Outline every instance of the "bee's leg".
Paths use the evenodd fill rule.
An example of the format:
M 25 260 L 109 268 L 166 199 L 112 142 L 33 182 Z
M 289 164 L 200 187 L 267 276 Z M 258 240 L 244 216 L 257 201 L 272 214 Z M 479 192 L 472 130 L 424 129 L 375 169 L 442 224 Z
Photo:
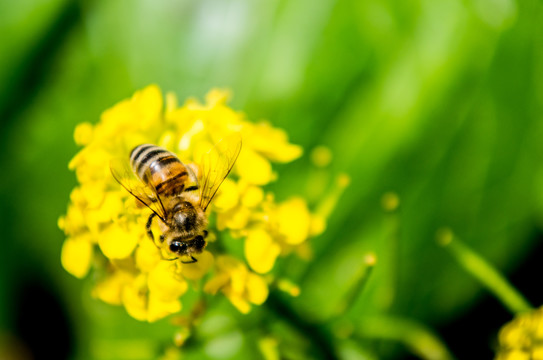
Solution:
M 155 242 L 153 233 L 151 229 L 152 221 L 156 215 L 153 211 L 153 213 L 151 213 L 148 219 L 146 224 L 146 228 L 147 234 L 153 242 L 153 243 Z
M 191 260 L 192 261 L 181 261 L 181 262 L 186 264 L 193 263 L 197 262 L 198 260 L 191 255 L 190 254 Z
M 180 258 L 176 257 L 171 258 L 167 257 L 166 252 L 163 248 L 159 247 L 159 253 L 162 260 L 171 261 L 173 261 L 178 259 Z

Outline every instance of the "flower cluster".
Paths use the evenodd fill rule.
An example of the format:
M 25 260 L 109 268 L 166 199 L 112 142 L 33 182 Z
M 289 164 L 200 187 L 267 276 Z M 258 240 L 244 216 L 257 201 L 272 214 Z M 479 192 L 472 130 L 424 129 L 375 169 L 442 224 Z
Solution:
M 221 292 L 243 313 L 250 311 L 251 304 L 261 304 L 267 299 L 269 278 L 262 275 L 271 271 L 278 256 L 286 255 L 293 251 L 303 254 L 308 238 L 324 230 L 323 219 L 310 212 L 304 198 L 294 197 L 280 203 L 274 201 L 273 195 L 265 192 L 263 187 L 278 177 L 272 170 L 272 162 L 289 162 L 301 156 L 302 148 L 288 142 L 286 133 L 264 122 L 252 123 L 226 105 L 228 92 L 213 89 L 207 96 L 204 104 L 190 98 L 180 107 L 174 94 L 166 94 L 165 102 L 158 86 L 149 86 L 104 112 L 96 125 L 82 123 L 76 127 L 74 137 L 81 150 L 70 162 L 69 168 L 75 171 L 79 185 L 72 191 L 66 215 L 59 219 L 59 226 L 67 236 L 62 248 L 61 259 L 64 268 L 78 278 L 85 277 L 92 268 L 96 279 L 93 295 L 110 304 L 123 305 L 131 316 L 139 320 L 154 321 L 181 310 L 181 297 L 194 282 L 204 281 L 203 291 L 212 294 Z M 190 264 L 165 260 L 161 251 L 146 235 L 145 224 L 150 211 L 137 206 L 134 198 L 117 183 L 111 174 L 109 165 L 112 159 L 127 158 L 132 148 L 143 143 L 155 144 L 176 153 L 183 162 L 197 164 L 212 145 L 233 132 L 239 132 L 243 140 L 243 148 L 229 178 L 224 181 L 208 212 L 216 213 L 216 229 L 212 228 L 207 240 L 220 239 L 219 231 L 229 231 L 234 238 L 244 239 L 244 253 L 246 262 L 231 255 L 207 250 L 197 256 L 198 262 Z M 155 224 L 154 233 L 160 233 L 159 227 Z
M 530 312 L 522 313 L 516 316 L 513 320 L 502 327 L 499 334 L 499 348 L 495 360 L 516 360 L 543 359 L 543 307 Z

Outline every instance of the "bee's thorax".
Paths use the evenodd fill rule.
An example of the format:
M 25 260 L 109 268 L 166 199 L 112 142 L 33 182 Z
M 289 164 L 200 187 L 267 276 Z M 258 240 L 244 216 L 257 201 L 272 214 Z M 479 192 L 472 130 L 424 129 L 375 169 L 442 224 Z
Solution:
M 172 210 L 166 213 L 165 223 L 161 226 L 163 232 L 167 238 L 179 238 L 185 240 L 190 240 L 204 231 L 207 225 L 207 219 L 204 212 L 198 205 L 194 205 L 182 197 L 178 197 L 171 200 L 167 207 Z

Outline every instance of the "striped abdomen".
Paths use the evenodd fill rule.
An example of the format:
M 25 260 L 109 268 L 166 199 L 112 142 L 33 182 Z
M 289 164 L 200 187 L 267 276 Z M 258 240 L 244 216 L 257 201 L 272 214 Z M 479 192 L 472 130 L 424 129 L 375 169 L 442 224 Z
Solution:
M 178 159 L 176 155 L 160 147 L 149 144 L 143 144 L 134 148 L 130 155 L 130 164 L 135 174 L 145 183 L 154 187 L 159 195 L 172 196 L 180 193 L 184 191 L 185 183 L 189 177 L 188 171 L 182 162 Z

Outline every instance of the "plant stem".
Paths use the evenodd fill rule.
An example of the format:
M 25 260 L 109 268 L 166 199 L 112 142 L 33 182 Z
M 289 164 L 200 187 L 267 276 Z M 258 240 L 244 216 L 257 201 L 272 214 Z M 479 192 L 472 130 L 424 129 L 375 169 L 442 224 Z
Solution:
M 533 310 L 532 306 L 517 289 L 513 287 L 505 277 L 494 267 L 457 238 L 449 229 L 443 229 L 438 234 L 438 243 L 444 247 L 466 271 L 479 281 L 479 282 L 491 292 L 504 304 L 506 308 L 514 314 Z

